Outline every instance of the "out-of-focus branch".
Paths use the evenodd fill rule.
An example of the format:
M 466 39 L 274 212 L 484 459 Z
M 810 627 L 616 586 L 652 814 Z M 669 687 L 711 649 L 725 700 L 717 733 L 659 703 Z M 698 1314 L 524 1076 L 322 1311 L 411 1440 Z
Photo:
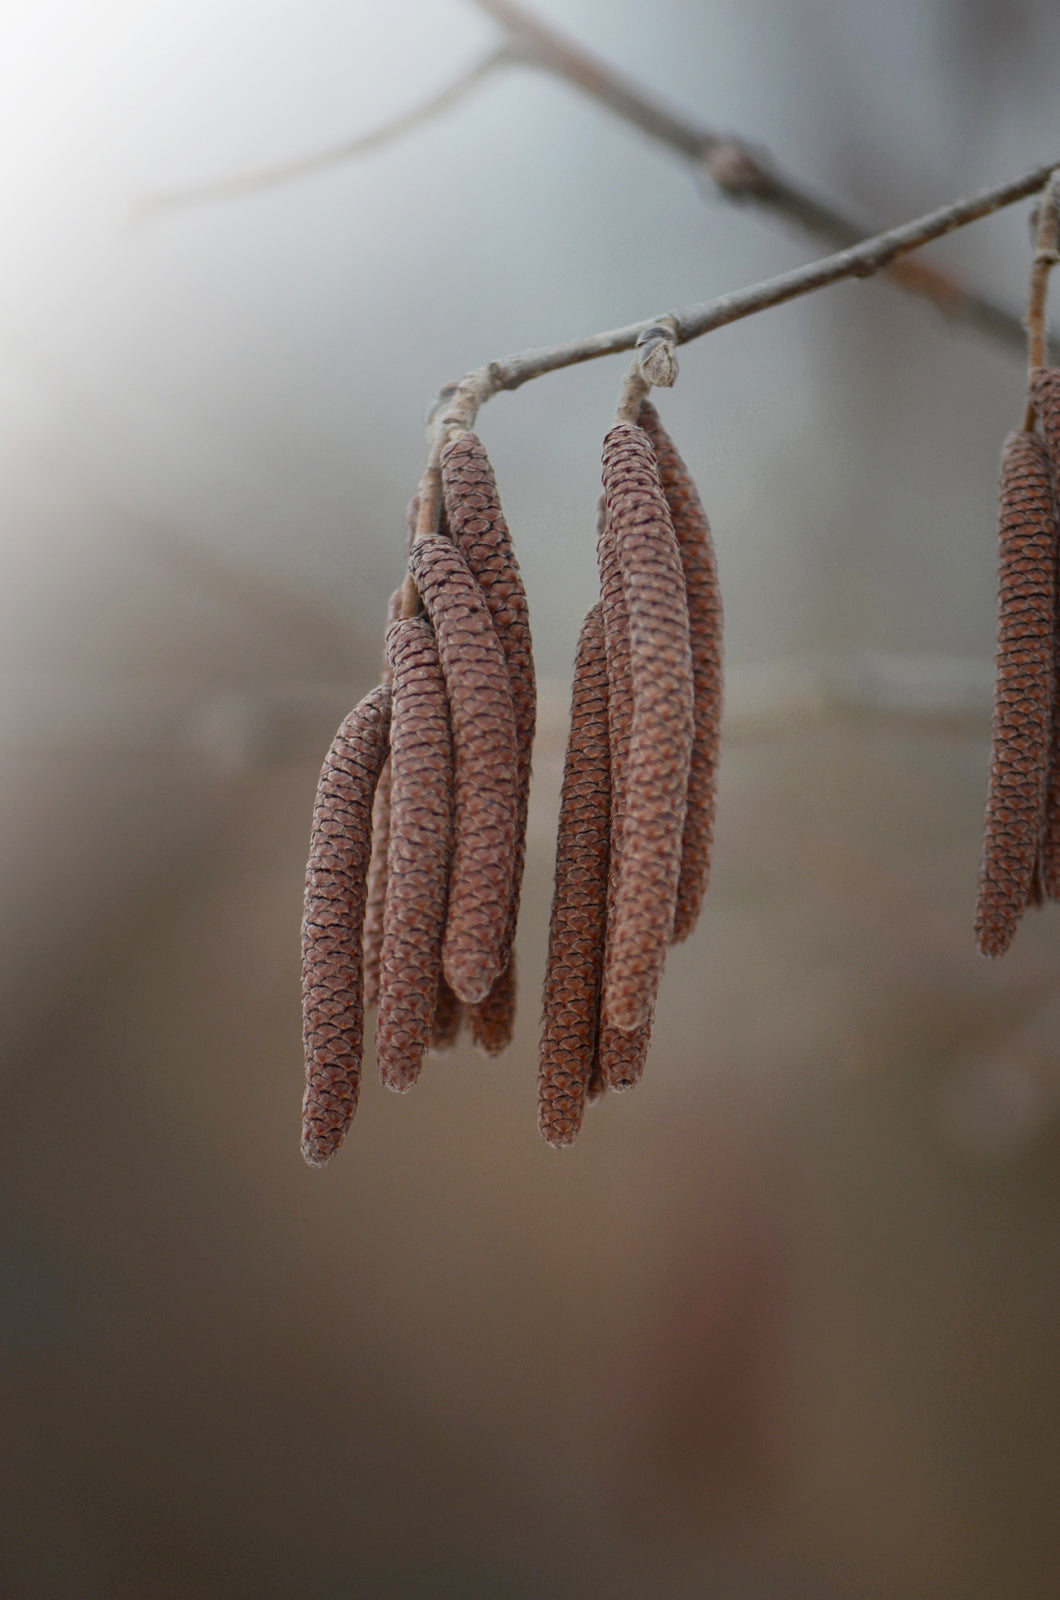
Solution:
M 135 219 L 143 220 L 155 213 L 213 202 L 225 202 L 256 191 L 282 186 L 348 162 L 381 147 L 418 128 L 460 101 L 473 89 L 496 70 L 520 58 L 521 52 L 506 44 L 491 52 L 434 94 L 400 115 L 360 136 L 275 165 L 205 184 L 158 192 L 141 200 L 135 209 Z
M 1054 165 L 1039 167 L 968 198 L 960 200 L 813 263 L 711 301 L 667 313 L 642 322 L 548 348 L 533 350 L 490 363 L 443 389 L 430 413 L 431 427 L 437 431 L 472 426 L 480 406 L 501 390 L 514 390 L 535 377 L 604 356 L 634 349 L 640 337 L 663 322 L 673 326 L 673 343 L 684 344 L 722 326 L 850 277 L 868 277 L 887 269 L 899 256 L 1034 194 L 1050 180 Z
M 766 151 L 734 135 L 725 135 L 673 111 L 603 61 L 511 0 L 472 0 L 504 30 L 505 38 L 499 47 L 416 107 L 361 136 L 259 171 L 149 196 L 135 209 L 139 219 L 165 210 L 227 200 L 284 184 L 344 164 L 422 126 L 453 105 L 500 68 L 520 64 L 544 70 L 598 101 L 614 114 L 691 162 L 727 200 L 761 207 L 833 247 L 849 248 L 871 231 L 871 223 L 816 193 L 812 187 L 785 174 Z M 990 297 L 968 289 L 949 271 L 930 262 L 899 259 L 887 266 L 889 276 L 907 290 L 928 299 L 950 319 L 961 321 L 1015 349 L 1024 349 L 1024 327 L 1019 315 Z

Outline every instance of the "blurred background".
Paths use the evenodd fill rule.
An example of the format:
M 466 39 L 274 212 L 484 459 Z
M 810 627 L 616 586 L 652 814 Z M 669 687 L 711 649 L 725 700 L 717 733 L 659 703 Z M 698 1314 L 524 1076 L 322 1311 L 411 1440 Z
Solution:
M 404 509 L 423 464 L 423 411 L 441 383 L 494 357 L 637 320 L 750 283 L 826 252 L 823 245 L 718 196 L 685 162 L 551 76 L 512 67 L 405 138 L 292 184 L 213 203 L 144 212 L 149 196 L 293 158 L 369 130 L 443 87 L 501 38 L 472 0 L 40 0 L 0 7 L 2 279 L 0 302 L 0 718 L 3 1036 L 0 1273 L 2 1600 L 580 1596 L 967 1600 L 1055 1595 L 1060 1542 L 1054 1492 L 1060 1447 L 1060 911 L 1032 914 L 1002 964 L 982 963 L 970 937 L 986 774 L 994 621 L 996 460 L 1023 407 L 1022 357 L 880 280 L 845 284 L 718 332 L 684 351 L 678 387 L 659 402 L 713 518 L 726 604 L 729 687 L 714 881 L 699 930 L 670 960 L 644 1084 L 593 1107 L 576 1147 L 557 1156 L 535 1130 L 536 1032 L 571 664 L 579 619 L 594 597 L 597 466 L 626 358 L 561 373 L 494 400 L 480 418 L 528 584 L 542 690 L 515 1047 L 496 1064 L 461 1046 L 400 1100 L 367 1079 L 351 1138 L 324 1174 L 301 1163 L 298 940 L 309 809 L 334 726 L 378 677 L 385 599 L 401 574 Z M 537 11 L 686 116 L 767 147 L 784 167 L 872 220 L 900 221 L 1055 156 L 1059 12 L 1046 0 L 656 0 L 535 0 Z M 1028 203 L 952 237 L 936 258 L 1020 311 L 1029 267 Z

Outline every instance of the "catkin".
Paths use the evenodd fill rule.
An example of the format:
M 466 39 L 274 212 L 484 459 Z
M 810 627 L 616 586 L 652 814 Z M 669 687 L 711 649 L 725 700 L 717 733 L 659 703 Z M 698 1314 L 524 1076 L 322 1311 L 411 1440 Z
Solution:
M 369 1007 L 377 1005 L 379 997 L 380 964 L 389 841 L 391 778 L 389 755 L 379 778 L 373 806 L 372 829 L 372 850 L 368 875 L 363 937 L 364 984 L 364 1004 Z M 390 594 L 387 611 L 387 628 L 399 617 L 402 595 L 400 588 Z M 384 648 L 382 678 L 384 684 L 391 684 L 393 674 L 388 653 Z
M 1060 901 L 1060 607 L 1058 607 L 1054 637 L 1054 674 L 1051 731 L 1051 757 L 1047 788 L 1043 840 L 1032 889 L 1039 897 L 1036 903 L 1041 904 L 1044 896 Z M 1041 423 L 1050 464 L 1055 501 L 1060 501 L 1060 368 L 1038 368 L 1031 375 L 1030 394 Z
M 607 914 L 608 846 L 611 804 L 608 717 L 608 679 L 602 607 L 598 603 L 587 614 L 579 639 L 574 670 L 570 727 L 563 780 L 545 982 L 539 1078 L 539 1125 L 545 1140 L 557 1147 L 570 1144 L 579 1132 L 595 1060 L 600 988 Z
M 498 494 L 495 478 L 483 445 L 473 432 L 465 431 L 455 436 L 442 452 L 441 467 L 445 511 L 449 533 L 483 592 L 508 668 L 515 726 L 517 779 L 515 855 L 510 899 L 504 936 L 502 969 L 489 994 L 468 1012 L 475 1043 L 488 1054 L 498 1054 L 510 1042 L 515 1008 L 515 972 L 509 969 L 518 913 L 525 856 L 526 825 L 536 713 L 536 690 L 527 602 L 523 583 Z
M 1054 688 L 1055 572 L 1056 513 L 1046 448 L 1036 434 L 1023 431 L 1008 436 L 1002 459 L 999 531 L 999 608 L 992 741 L 983 854 L 975 917 L 975 934 L 981 954 L 997 957 L 1009 947 L 1033 887 L 1035 864 L 1042 840 Z
M 376 1050 L 381 1076 L 386 1087 L 405 1092 L 416 1080 L 432 1036 L 438 990 L 452 843 L 453 767 L 448 705 L 434 632 L 423 617 L 394 622 L 387 633 L 388 651 L 393 670 L 393 704 L 391 728 L 392 795 Z
M 629 646 L 633 709 L 624 784 L 618 876 L 607 942 L 603 998 L 604 1019 L 628 1034 L 649 1022 L 673 926 L 688 788 L 693 725 L 693 684 L 684 578 L 672 524 L 648 437 L 637 426 L 620 422 L 605 438 L 603 475 L 608 527 L 613 530 L 629 622 Z
M 445 978 L 443 972 L 439 980 L 431 1037 L 431 1048 L 436 1051 L 448 1050 L 456 1043 L 462 1023 L 464 1008 L 453 992 Z
M 696 925 L 709 879 L 715 819 L 723 688 L 722 605 L 715 552 L 709 526 L 696 486 L 685 464 L 649 400 L 642 403 L 638 421 L 651 440 L 679 548 L 686 589 L 694 692 L 693 731 L 688 792 L 672 939 L 673 944 L 686 939 Z
M 362 938 L 373 797 L 387 751 L 391 705 L 391 688 L 381 684 L 371 691 L 344 720 L 325 759 L 317 790 L 307 868 L 302 936 L 302 983 L 306 1084 L 303 1105 L 302 1152 L 308 1164 L 323 1165 L 334 1155 L 345 1135 L 357 1107 L 363 1046 L 363 991 Z
M 482 593 L 460 552 L 444 538 L 428 538 L 413 545 L 409 565 L 434 627 L 449 701 L 454 750 L 455 834 L 448 914 L 443 944 L 443 968 L 454 993 L 467 1004 L 483 1000 L 500 973 L 515 861 L 517 774 L 515 727 L 507 665 Z

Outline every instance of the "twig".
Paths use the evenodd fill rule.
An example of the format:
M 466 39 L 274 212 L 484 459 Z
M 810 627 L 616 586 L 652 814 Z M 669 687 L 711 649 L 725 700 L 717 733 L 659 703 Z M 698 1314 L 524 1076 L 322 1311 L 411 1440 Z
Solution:
M 1035 167 L 1029 172 L 868 239 L 858 245 L 734 293 L 642 322 L 556 346 L 519 353 L 471 372 L 459 383 L 446 385 L 430 414 L 432 427 L 439 436 L 452 429 L 471 427 L 481 405 L 501 390 L 510 390 L 547 373 L 633 348 L 660 323 L 673 325 L 675 344 L 687 343 L 717 328 L 850 277 L 869 277 L 887 268 L 900 255 L 1017 202 L 1040 190 L 1053 173 L 1053 165 Z
M 1027 314 L 1028 362 L 1030 373 L 1046 364 L 1047 335 L 1046 330 L 1046 303 L 1049 275 L 1060 260 L 1060 172 L 1054 172 L 1044 189 L 1039 203 Z M 1025 431 L 1033 429 L 1036 415 L 1033 400 L 1029 398 L 1024 424 Z
M 475 87 L 497 69 L 518 59 L 522 53 L 505 44 L 492 51 L 437 92 L 407 111 L 363 135 L 276 165 L 208 183 L 160 192 L 144 197 L 135 207 L 135 219 L 144 220 L 152 214 L 214 202 L 225 202 L 253 192 L 280 186 L 346 163 L 409 133 L 460 101 Z

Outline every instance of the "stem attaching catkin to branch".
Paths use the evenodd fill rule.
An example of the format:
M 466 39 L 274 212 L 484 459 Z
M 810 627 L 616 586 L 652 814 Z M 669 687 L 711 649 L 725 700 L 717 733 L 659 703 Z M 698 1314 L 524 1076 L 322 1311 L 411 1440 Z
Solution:
M 458 432 L 442 450 L 441 463 L 445 513 L 450 537 L 463 555 L 484 596 L 507 663 L 515 723 L 517 774 L 516 843 L 511 895 L 505 932 L 502 971 L 487 997 L 469 1010 L 469 1022 L 475 1043 L 489 1055 L 500 1053 L 510 1041 L 515 1009 L 515 973 L 510 971 L 525 858 L 525 840 L 536 710 L 536 688 L 526 594 L 489 460 L 479 438 L 470 431 Z
M 603 1019 L 627 1034 L 649 1022 L 672 932 L 688 789 L 693 726 L 693 683 L 685 582 L 673 528 L 649 439 L 639 427 L 621 422 L 605 438 L 603 475 L 608 529 L 613 531 L 628 617 L 632 713 L 628 758 L 624 769 L 618 864 L 613 916 L 609 921 L 603 995 Z
M 406 1091 L 416 1081 L 432 1037 L 441 968 L 453 834 L 453 756 L 446 691 L 433 630 L 424 618 L 413 618 L 393 623 L 386 638 L 394 675 L 391 733 L 392 797 L 376 1049 L 382 1082 L 391 1089 Z
M 981 954 L 997 957 L 1008 948 L 1033 890 L 1035 867 L 1042 843 L 1054 693 L 1054 633 L 1056 621 L 1056 511 L 1047 451 L 1039 436 L 1023 431 L 1008 436 L 1002 459 L 999 531 L 999 609 L 993 726 L 983 855 L 975 917 L 975 934 Z
M 694 689 L 694 724 L 687 807 L 672 942 L 685 940 L 696 924 L 709 879 L 715 818 L 723 691 L 723 613 L 716 558 L 709 524 L 692 476 L 661 422 L 653 405 L 645 400 L 638 421 L 651 440 L 679 548 L 686 588 Z
M 409 557 L 410 571 L 435 630 L 449 700 L 455 763 L 455 836 L 448 916 L 443 946 L 443 970 L 455 994 L 466 1004 L 483 1000 L 500 973 L 514 871 L 518 782 L 515 725 L 507 664 L 482 593 L 460 552 L 445 539 L 427 538 L 416 541 Z
M 308 1163 L 322 1166 L 334 1155 L 346 1133 L 357 1107 L 363 1047 L 363 983 L 362 934 L 374 793 L 388 748 L 392 690 L 385 684 L 373 689 L 344 720 L 326 757 L 318 785 L 307 868 L 302 939 L 302 981 L 306 1084 L 303 1107 L 302 1151 Z
M 606 922 L 611 793 L 608 718 L 608 677 L 602 608 L 598 603 L 588 612 L 580 634 L 574 668 L 570 728 L 563 779 L 544 992 L 539 1079 L 539 1125 L 546 1140 L 555 1147 L 571 1144 L 580 1128 L 595 1056 Z

